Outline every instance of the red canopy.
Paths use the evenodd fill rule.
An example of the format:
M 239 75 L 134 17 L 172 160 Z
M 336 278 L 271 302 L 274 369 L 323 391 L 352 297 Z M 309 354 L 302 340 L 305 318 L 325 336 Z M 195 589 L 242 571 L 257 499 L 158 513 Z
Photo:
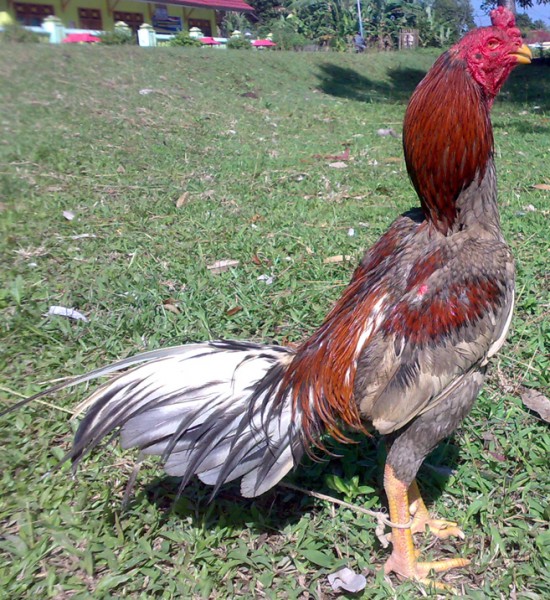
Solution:
M 258 47 L 273 47 L 277 45 L 277 44 L 272 41 L 268 39 L 259 39 L 261 40 L 256 40 L 252 41 L 252 45 Z
M 202 44 L 207 45 L 220 45 L 220 42 L 216 40 L 212 37 L 201 37 L 203 38 L 199 38 L 199 40 Z
M 92 35 L 88 33 L 73 33 L 66 36 L 62 41 L 62 43 L 94 43 L 101 42 L 101 38 Z

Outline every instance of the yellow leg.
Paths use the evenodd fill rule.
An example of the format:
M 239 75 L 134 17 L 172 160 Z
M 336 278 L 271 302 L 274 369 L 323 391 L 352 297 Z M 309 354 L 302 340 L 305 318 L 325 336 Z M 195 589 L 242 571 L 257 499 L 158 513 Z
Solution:
M 432 518 L 420 494 L 416 479 L 410 486 L 408 492 L 408 496 L 410 504 L 410 515 L 414 517 L 411 529 L 413 534 L 425 531 L 426 526 L 428 526 L 432 534 L 441 539 L 446 539 L 450 537 L 457 537 L 461 539 L 465 539 L 465 535 L 455 522 L 448 521 L 443 519 L 436 519 Z
M 416 580 L 427 585 L 432 585 L 439 588 L 446 588 L 446 585 L 431 581 L 428 576 L 430 571 L 439 572 L 444 572 L 450 569 L 466 566 L 471 562 L 467 559 L 459 558 L 430 562 L 418 562 L 411 529 L 393 528 L 391 537 L 392 547 L 392 553 L 385 565 L 385 573 L 395 572 L 400 578 L 407 578 Z M 408 523 L 410 519 L 410 510 L 409 491 L 406 485 L 397 478 L 391 466 L 386 465 L 384 476 L 384 483 L 389 505 L 390 518 L 392 522 L 402 524 Z M 419 501 L 415 496 L 414 500 Z

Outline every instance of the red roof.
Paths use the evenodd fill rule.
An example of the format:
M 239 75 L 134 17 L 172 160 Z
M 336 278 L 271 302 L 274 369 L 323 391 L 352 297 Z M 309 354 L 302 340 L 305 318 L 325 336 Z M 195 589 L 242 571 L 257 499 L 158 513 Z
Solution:
M 523 41 L 528 44 L 534 44 L 548 42 L 550 41 L 550 32 L 543 30 L 535 30 L 527 32 L 526 39 Z
M 165 0 L 164 3 L 168 4 L 204 8 L 218 10 L 223 10 L 237 12 L 251 12 L 255 9 L 242 0 Z

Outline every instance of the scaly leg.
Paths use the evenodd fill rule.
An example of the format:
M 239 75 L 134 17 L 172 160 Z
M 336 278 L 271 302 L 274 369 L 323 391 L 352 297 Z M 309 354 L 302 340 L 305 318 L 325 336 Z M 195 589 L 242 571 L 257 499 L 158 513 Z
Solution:
M 430 562 L 418 562 L 411 529 L 393 528 L 391 540 L 393 548 L 392 553 L 385 565 L 385 573 L 394 572 L 402 578 L 408 578 L 416 580 L 427 585 L 434 585 L 445 589 L 446 585 L 431 581 L 428 576 L 430 571 L 443 572 L 453 568 L 464 567 L 471 562 L 467 559 L 459 558 Z M 392 522 L 402 524 L 408 523 L 410 519 L 410 505 L 408 491 L 408 486 L 397 478 L 391 466 L 386 465 L 384 476 L 384 483 L 389 505 L 390 518 Z
M 465 535 L 455 522 L 448 521 L 443 519 L 436 519 L 431 517 L 421 496 L 416 480 L 410 485 L 408 492 L 408 496 L 410 504 L 410 513 L 413 518 L 411 530 L 413 534 L 425 531 L 426 526 L 428 526 L 432 534 L 441 539 L 446 539 L 453 536 L 461 539 L 465 539 Z

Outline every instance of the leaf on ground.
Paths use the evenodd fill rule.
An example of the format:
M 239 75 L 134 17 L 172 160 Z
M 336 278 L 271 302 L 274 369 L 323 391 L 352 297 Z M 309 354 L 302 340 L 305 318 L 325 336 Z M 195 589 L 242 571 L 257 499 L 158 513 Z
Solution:
M 534 184 L 532 187 L 539 190 L 550 191 L 550 184 Z
M 163 305 L 164 309 L 175 314 L 180 314 L 180 310 L 177 305 L 177 301 L 173 298 L 169 298 L 163 301 Z
M 543 420 L 550 423 L 550 400 L 539 391 L 535 389 L 527 388 L 522 388 L 520 391 L 521 398 L 526 407 L 540 415 Z
M 66 210 L 62 212 L 63 216 L 66 220 L 71 221 L 75 218 L 75 214 L 71 211 L 70 210 Z
M 313 155 L 313 158 L 323 159 L 337 161 L 346 161 L 350 159 L 350 148 L 347 146 L 343 153 L 335 155 L 326 154 L 328 155 L 317 154 Z
M 71 308 L 67 308 L 62 306 L 50 306 L 48 312 L 43 315 L 46 316 L 60 316 L 68 318 L 75 320 L 80 320 L 88 323 L 88 318 L 84 315 L 75 309 Z
M 232 267 L 238 266 L 240 262 L 239 260 L 229 259 L 225 259 L 227 260 L 222 260 L 216 261 L 212 264 L 207 266 L 207 269 L 211 271 L 214 274 L 218 274 L 224 272 L 228 270 Z
M 333 162 L 328 165 L 329 167 L 339 169 L 347 168 L 348 165 L 345 162 L 341 161 L 336 161 L 338 162 Z
M 190 195 L 189 191 L 187 191 L 180 195 L 176 202 L 176 208 L 180 208 L 185 204 L 187 203 Z
M 324 259 L 323 263 L 326 264 L 335 264 L 344 262 L 348 262 L 352 260 L 352 256 L 348 255 L 336 255 L 334 256 L 328 257 Z
M 232 316 L 242 311 L 244 309 L 240 306 L 236 306 L 227 310 L 226 313 L 227 316 Z
M 366 577 L 361 574 L 357 574 L 352 570 L 346 567 L 344 567 L 338 571 L 329 575 L 328 576 L 328 580 L 333 590 L 337 592 L 341 590 L 351 593 L 356 593 L 362 590 L 366 587 Z

